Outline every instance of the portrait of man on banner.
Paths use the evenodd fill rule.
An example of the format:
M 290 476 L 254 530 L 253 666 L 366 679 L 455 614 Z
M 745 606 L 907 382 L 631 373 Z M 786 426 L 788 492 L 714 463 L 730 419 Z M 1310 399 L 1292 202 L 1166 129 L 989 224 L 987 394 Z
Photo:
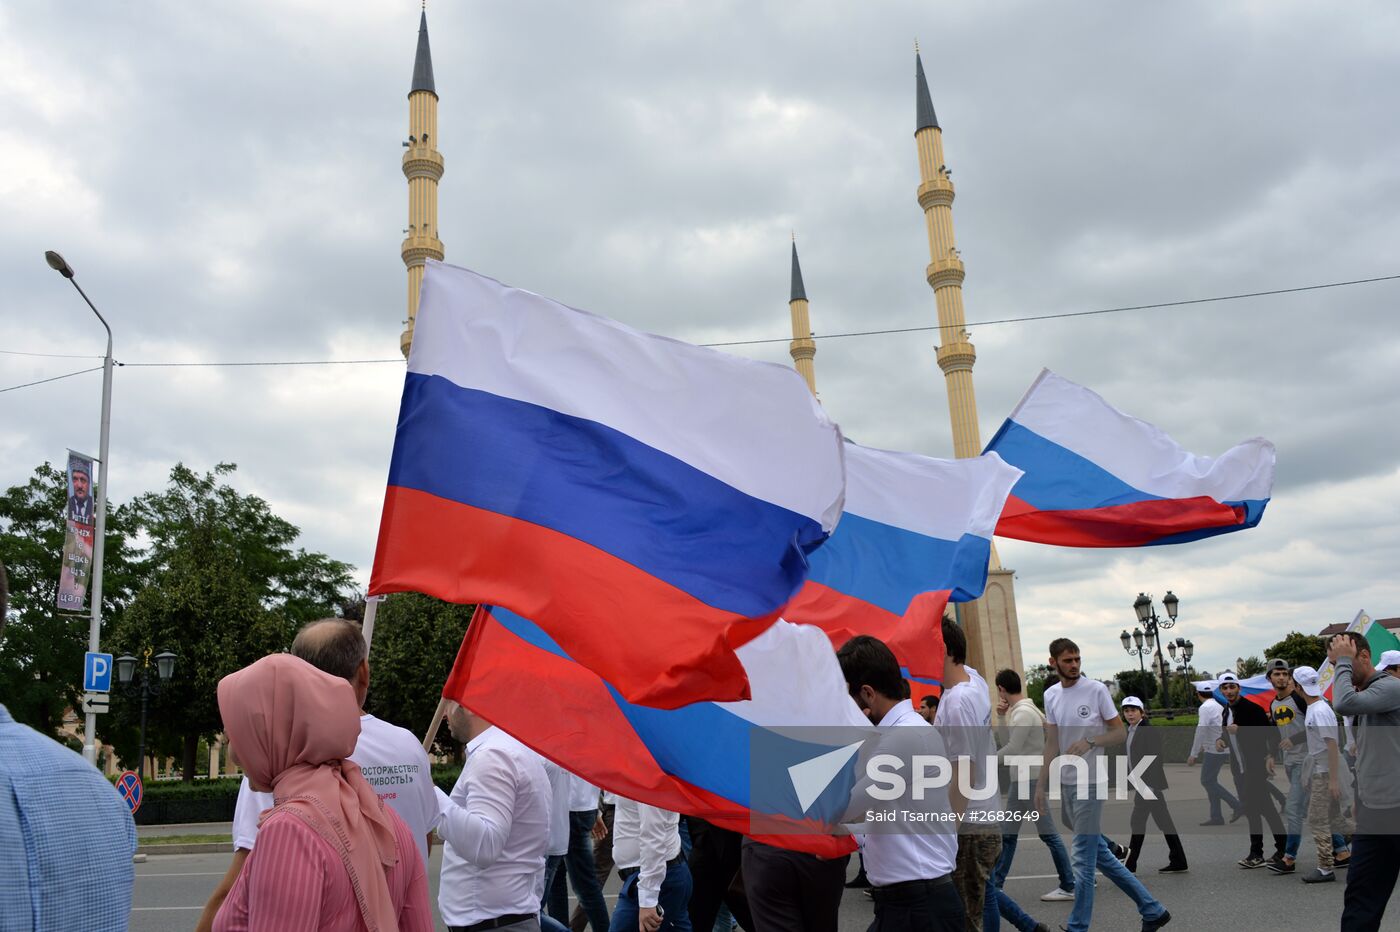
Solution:
M 80 612 L 84 609 L 92 564 L 96 510 L 91 458 L 70 451 L 67 466 L 67 485 L 68 495 L 65 510 L 66 530 L 62 556 L 61 571 L 56 603 L 60 611 Z

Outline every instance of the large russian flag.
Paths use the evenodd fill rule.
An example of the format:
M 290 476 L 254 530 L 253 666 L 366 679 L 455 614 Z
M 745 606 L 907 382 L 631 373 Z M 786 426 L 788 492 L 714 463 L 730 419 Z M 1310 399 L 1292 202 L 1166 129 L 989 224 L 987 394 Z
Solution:
M 457 603 L 498 603 L 531 618 L 584 665 L 602 675 L 632 701 L 665 708 L 701 699 L 739 699 L 749 695 L 744 670 L 733 651 L 771 625 L 805 578 L 808 554 L 825 540 L 840 514 L 844 488 L 843 439 L 794 371 L 650 335 L 456 267 L 430 260 L 424 278 L 369 592 L 373 595 L 412 590 Z
M 1217 458 L 1190 454 L 1154 425 L 1120 412 L 1092 391 L 1044 369 L 986 448 L 1026 473 L 1016 485 L 997 526 L 997 535 L 1042 543 L 1081 547 L 1115 547 L 1179 543 L 1256 526 L 1269 500 L 1274 479 L 1275 447 L 1262 437 L 1244 441 Z
M 505 609 L 481 607 L 473 619 L 443 693 L 499 727 L 538 752 L 604 789 L 665 809 L 695 815 L 740 833 L 751 834 L 753 820 L 779 833 L 763 840 L 829 858 L 855 850 L 853 839 L 822 834 L 845 809 L 855 779 L 854 762 L 816 798 L 802 803 L 784 765 L 808 761 L 836 748 L 782 734 L 783 727 L 832 726 L 870 727 L 851 700 L 827 638 L 819 630 L 780 621 L 737 650 L 753 690 L 752 700 L 726 703 L 701 702 L 668 711 L 629 703 L 616 689 L 575 661 L 537 625 Z M 752 753 L 755 746 L 764 750 L 757 797 Z
M 993 534 L 1009 493 L 1022 473 L 993 453 L 961 460 L 935 459 L 915 454 L 874 449 L 846 443 L 847 486 L 845 511 L 837 528 L 824 546 L 810 556 L 809 578 L 783 614 L 789 621 L 822 627 L 837 647 L 856 634 L 868 634 L 887 642 L 897 654 L 911 682 L 915 703 L 923 694 L 941 692 L 942 653 L 921 650 L 931 626 L 939 627 L 947 601 L 970 601 L 981 596 L 985 588 Z

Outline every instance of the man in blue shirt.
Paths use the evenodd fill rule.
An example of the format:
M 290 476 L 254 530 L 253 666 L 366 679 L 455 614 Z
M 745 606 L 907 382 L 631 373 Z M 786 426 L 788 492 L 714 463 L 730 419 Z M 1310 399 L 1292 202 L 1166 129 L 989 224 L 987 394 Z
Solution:
M 136 846 L 136 833 L 130 812 L 111 784 L 83 758 L 52 739 L 14 721 L 0 703 L 0 927 L 18 932 L 55 932 L 73 930 L 124 930 L 128 927 L 134 879 L 132 859 Z M 5 569 L 0 563 L 0 638 L 9 605 Z

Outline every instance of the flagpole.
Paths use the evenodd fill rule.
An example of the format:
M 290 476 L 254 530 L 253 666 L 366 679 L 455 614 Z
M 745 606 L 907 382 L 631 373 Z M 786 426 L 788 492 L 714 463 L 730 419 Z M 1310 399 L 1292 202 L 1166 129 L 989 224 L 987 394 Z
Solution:
M 361 625 L 363 637 L 366 645 L 366 655 L 368 656 L 372 646 L 372 641 L 376 615 L 378 606 L 382 598 L 381 596 L 369 596 L 366 600 L 366 604 Z
M 429 752 L 446 714 L 449 700 L 444 697 L 440 699 L 428 729 L 423 739 L 423 745 L 425 752 Z

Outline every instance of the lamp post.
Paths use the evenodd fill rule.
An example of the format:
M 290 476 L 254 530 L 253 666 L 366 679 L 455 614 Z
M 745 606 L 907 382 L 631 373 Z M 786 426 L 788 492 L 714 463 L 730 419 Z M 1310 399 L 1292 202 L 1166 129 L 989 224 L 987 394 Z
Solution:
M 1168 691 L 1166 659 L 1162 656 L 1161 630 L 1173 628 L 1177 619 L 1179 600 L 1169 589 L 1161 601 L 1168 617 L 1158 618 L 1151 596 L 1141 592 L 1133 604 L 1138 622 L 1143 626 L 1148 644 L 1155 643 L 1156 655 L 1161 660 L 1157 670 L 1160 673 L 1164 708 Z
M 46 251 L 45 256 L 47 264 L 71 282 L 107 331 L 107 343 L 103 367 L 103 388 L 100 427 L 99 456 L 99 475 L 96 502 L 95 540 L 93 546 L 92 578 L 90 596 L 91 608 L 88 651 L 99 652 L 102 604 L 103 566 L 105 538 L 109 435 L 113 360 L 113 342 L 111 329 L 101 314 L 76 281 L 74 270 L 58 252 Z M 85 718 L 83 753 L 88 762 L 96 766 L 96 714 L 89 712 Z
M 151 647 L 144 650 L 142 660 L 130 655 L 119 656 L 115 661 L 118 683 L 133 692 L 140 690 L 141 710 L 137 765 L 138 775 L 144 768 L 144 756 L 148 703 L 150 698 L 159 695 L 163 686 L 173 675 L 176 655 L 166 650 L 153 656 Z M 140 677 L 137 683 L 131 682 L 140 664 Z M 151 676 L 151 667 L 154 659 L 155 676 Z
M 1145 672 L 1143 657 L 1151 648 L 1144 646 L 1144 634 L 1140 628 L 1135 628 L 1131 634 L 1125 629 L 1119 637 L 1125 651 L 1130 656 L 1138 656 L 1140 665 L 1140 671 Z
M 1192 641 L 1178 636 L 1174 641 L 1168 641 L 1167 648 L 1172 661 L 1178 661 L 1178 653 L 1180 657 L 1177 670 L 1183 675 L 1183 679 L 1189 681 L 1190 666 L 1194 653 L 1194 645 Z

